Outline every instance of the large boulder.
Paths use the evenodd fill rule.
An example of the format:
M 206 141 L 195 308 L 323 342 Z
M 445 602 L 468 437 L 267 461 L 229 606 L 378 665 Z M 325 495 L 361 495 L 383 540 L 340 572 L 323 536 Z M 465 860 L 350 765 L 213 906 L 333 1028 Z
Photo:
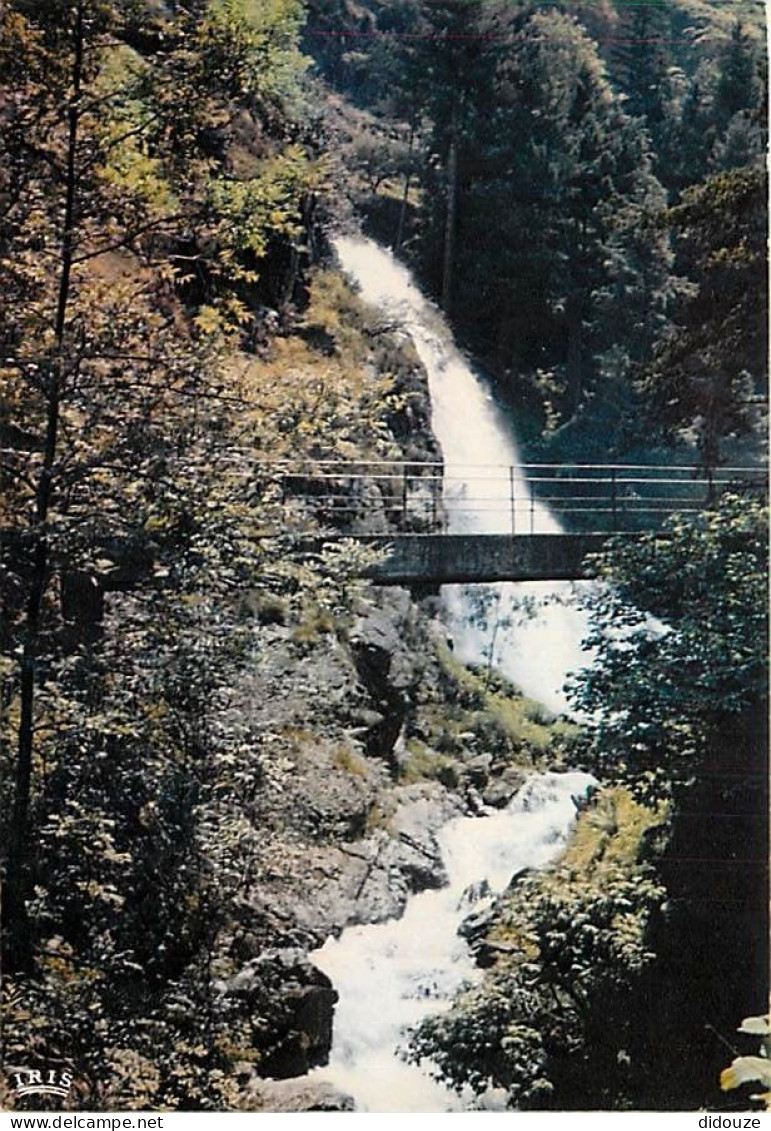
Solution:
M 482 797 L 485 804 L 493 808 L 505 808 L 527 779 L 527 773 L 517 766 L 507 766 L 500 775 L 490 777 L 483 790 Z
M 249 962 L 231 978 L 217 987 L 222 994 L 245 999 L 256 1013 L 271 1017 L 275 1025 L 274 1041 L 261 1062 L 261 1068 L 267 1075 L 282 1078 L 301 1075 L 312 1068 L 326 1063 L 331 1045 L 333 1013 L 338 996 L 327 976 L 311 964 L 305 951 L 299 948 L 269 948 Z

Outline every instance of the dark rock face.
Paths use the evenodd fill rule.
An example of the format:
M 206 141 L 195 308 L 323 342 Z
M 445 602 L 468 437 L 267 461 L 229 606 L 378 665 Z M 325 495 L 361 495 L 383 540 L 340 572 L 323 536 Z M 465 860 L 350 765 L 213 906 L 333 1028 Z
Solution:
M 248 724 L 253 743 L 242 755 L 259 765 L 261 787 L 250 803 L 248 820 L 261 831 L 256 858 L 218 992 L 232 997 L 235 1014 L 252 1019 L 251 1045 L 257 1052 L 254 1067 L 262 1077 L 289 1081 L 328 1061 L 336 993 L 326 977 L 310 965 L 308 954 L 349 925 L 378 922 L 401 915 L 410 894 L 447 882 L 435 834 L 452 817 L 484 812 L 487 792 L 499 776 L 495 753 L 477 745 L 475 731 L 459 733 L 452 757 L 446 754 L 448 780 L 409 780 L 408 740 L 425 725 L 424 744 L 431 753 L 435 740 L 434 720 L 446 695 L 440 665 L 432 649 L 433 625 L 404 589 L 369 592 L 357 607 L 357 619 L 330 630 L 303 631 L 279 609 L 266 618 L 262 596 L 254 607 L 255 664 L 243 674 L 227 707 L 236 725 Z M 507 766 L 497 805 L 506 803 L 525 777 Z M 280 1107 L 278 1098 L 265 1101 L 265 1110 L 326 1110 L 303 1092 L 299 1107 Z
M 333 1011 L 337 996 L 328 977 L 310 963 L 306 953 L 301 948 L 275 948 L 264 952 L 244 966 L 234 977 L 219 987 L 221 993 L 243 997 L 254 1004 L 255 1012 L 268 1013 L 280 1000 L 280 1033 L 276 1042 L 261 1063 L 261 1071 L 268 1076 L 283 1078 L 302 1075 L 312 1068 L 326 1063 L 331 1042 Z
M 416 892 L 429 888 L 439 888 L 448 881 L 435 835 L 446 821 L 459 813 L 446 791 L 438 785 L 427 784 L 404 787 L 401 791 L 402 801 L 393 818 L 393 828 L 396 838 L 392 845 L 392 852 L 399 867 L 410 883 L 411 891 Z
M 497 897 L 485 907 L 478 908 L 470 913 L 461 923 L 458 928 L 458 934 L 465 938 L 478 966 L 482 968 L 488 968 L 494 965 L 502 954 L 514 952 L 517 948 L 509 943 L 488 938 L 489 934 L 500 920 L 501 900 Z M 471 904 L 490 895 L 489 888 L 485 881 L 477 890 L 471 889 L 466 892 L 466 897 Z M 522 868 L 513 875 L 505 891 L 511 892 L 532 869 Z
M 483 789 L 487 784 L 493 759 L 491 754 L 487 752 L 482 752 L 466 759 L 464 765 L 464 775 L 469 784 L 477 789 Z
M 394 748 L 405 721 L 410 700 L 410 692 L 417 680 L 415 664 L 404 638 L 404 624 L 409 614 L 410 600 L 406 591 L 396 590 L 381 598 L 381 607 L 371 609 L 359 617 L 350 634 L 349 641 L 359 677 L 370 695 L 380 719 L 364 730 L 364 743 L 368 754 L 392 761 Z
M 462 921 L 458 928 L 458 934 L 465 938 L 473 948 L 473 943 L 485 936 L 488 931 L 495 923 L 497 919 L 497 907 L 494 903 L 486 908 L 473 912 Z

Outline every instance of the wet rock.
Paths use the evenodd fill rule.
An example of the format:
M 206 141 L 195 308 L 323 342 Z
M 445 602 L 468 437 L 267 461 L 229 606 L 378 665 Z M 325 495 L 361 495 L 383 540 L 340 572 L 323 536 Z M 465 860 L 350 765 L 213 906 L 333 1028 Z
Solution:
M 411 756 L 407 747 L 406 736 L 406 729 L 403 725 L 394 743 L 391 754 L 391 760 L 397 771 L 397 774 L 401 774 L 406 768 L 409 762 Z
M 494 777 L 488 781 L 483 790 L 482 795 L 485 804 L 493 808 L 505 808 L 527 779 L 527 775 L 521 770 L 515 767 L 507 767 L 500 776 Z
M 443 885 L 447 881 L 436 839 L 436 831 L 448 820 L 464 813 L 463 802 L 435 781 L 392 787 L 382 808 L 376 808 L 371 819 L 381 823 L 363 839 L 302 850 L 303 873 L 268 883 L 262 878 L 250 901 L 254 913 L 270 920 L 291 923 L 320 945 L 329 934 L 337 934 L 346 925 L 381 921 L 401 915 L 410 893 Z
M 392 836 L 383 829 L 364 840 L 320 848 L 311 853 L 306 850 L 304 875 L 277 879 L 273 885 L 260 884 L 251 901 L 254 911 L 296 926 L 317 945 L 346 926 L 357 923 L 377 922 L 400 915 L 411 890 L 410 882 L 395 862 Z
M 392 761 L 393 750 L 406 718 L 411 689 L 415 686 L 418 677 L 414 658 L 405 641 L 405 623 L 409 616 L 410 604 L 409 594 L 403 590 L 395 589 L 379 598 L 380 606 L 368 608 L 356 621 L 349 635 L 349 641 L 359 677 L 371 697 L 376 712 L 380 714 L 381 720 L 370 727 L 366 735 L 365 744 L 368 754 Z
M 395 838 L 391 851 L 399 867 L 408 877 L 412 891 L 440 887 L 448 881 L 435 834 L 448 820 L 462 812 L 458 800 L 438 783 L 434 782 L 405 787 L 398 791 L 399 803 L 391 822 Z
M 524 867 L 513 874 L 505 890 L 507 894 L 513 892 L 523 879 L 529 875 L 534 870 L 528 867 Z
M 303 1077 L 277 1080 L 255 1079 L 245 1088 L 247 1110 L 281 1113 L 326 1111 L 327 1112 L 351 1112 L 355 1110 L 354 1099 L 325 1082 Z
M 464 890 L 462 900 L 466 905 L 471 906 L 492 894 L 489 883 L 486 879 L 482 879 L 471 884 Z
M 462 921 L 458 928 L 458 934 L 463 937 L 471 944 L 485 936 L 495 923 L 497 919 L 497 903 L 492 903 L 491 905 L 473 912 Z
M 465 794 L 467 807 L 471 815 L 483 816 L 489 814 L 489 808 L 485 803 L 483 799 L 478 792 L 473 786 L 467 786 Z
M 465 760 L 463 767 L 464 776 L 471 785 L 479 789 L 483 789 L 486 785 L 488 781 L 492 762 L 492 756 L 488 753 L 481 753 Z

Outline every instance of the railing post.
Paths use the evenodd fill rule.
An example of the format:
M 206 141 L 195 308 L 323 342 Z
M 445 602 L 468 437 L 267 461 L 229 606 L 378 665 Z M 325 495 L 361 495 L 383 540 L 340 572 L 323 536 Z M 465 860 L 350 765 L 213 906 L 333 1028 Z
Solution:
M 617 473 L 615 467 L 611 471 L 611 499 L 612 521 L 612 531 L 617 533 L 618 527 L 617 502 Z
M 530 482 L 529 486 L 530 492 L 530 535 L 534 534 L 535 514 L 535 499 L 536 487 L 535 482 Z
M 403 529 L 406 529 L 407 523 L 408 486 L 408 466 L 405 462 L 403 466 L 402 483 L 402 521 Z
M 432 467 L 429 470 L 429 481 L 431 485 L 431 497 L 432 533 L 436 532 L 438 525 L 438 509 L 439 487 L 441 480 L 435 473 L 436 468 Z
M 510 501 L 511 515 L 511 529 L 512 537 L 516 532 L 516 511 L 515 488 L 515 482 L 514 467 L 510 465 L 509 470 Z

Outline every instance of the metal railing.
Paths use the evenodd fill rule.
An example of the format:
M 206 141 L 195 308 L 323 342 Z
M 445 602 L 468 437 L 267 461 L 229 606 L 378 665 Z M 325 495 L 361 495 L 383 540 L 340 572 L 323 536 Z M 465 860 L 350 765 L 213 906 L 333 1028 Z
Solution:
M 290 524 L 299 524 L 312 514 L 314 522 L 355 533 L 368 532 L 377 518 L 392 532 L 461 532 L 526 534 L 562 530 L 601 533 L 657 529 L 669 514 L 705 511 L 726 491 L 766 493 L 769 485 L 765 466 L 720 467 L 709 472 L 695 466 L 624 464 L 557 464 L 537 463 L 514 466 L 446 464 L 438 461 L 343 461 L 321 460 L 263 464 L 259 474 L 273 485 Z

